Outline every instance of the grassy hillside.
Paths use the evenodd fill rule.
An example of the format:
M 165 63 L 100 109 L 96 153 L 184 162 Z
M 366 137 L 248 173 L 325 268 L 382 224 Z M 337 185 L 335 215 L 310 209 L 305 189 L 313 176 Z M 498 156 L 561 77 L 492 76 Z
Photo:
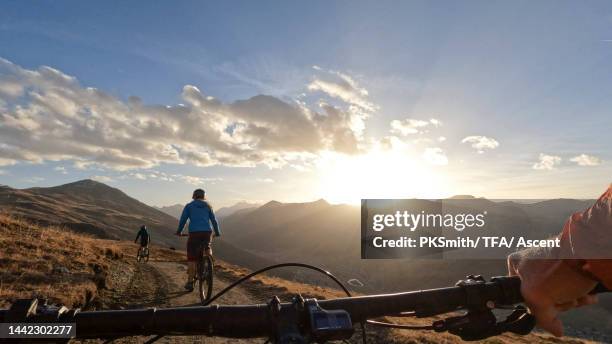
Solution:
M 102 238 L 117 239 L 133 239 L 139 227 L 145 224 L 150 228 L 153 240 L 163 243 L 168 246 L 175 246 L 180 243 L 173 234 L 176 229 L 178 221 L 174 218 L 129 196 L 117 189 L 92 180 L 83 180 L 77 182 L 48 188 L 14 189 L 7 187 L 0 187 L 0 210 L 31 220 L 44 225 L 59 225 Z
M 82 235 L 57 227 L 48 227 L 40 226 L 0 213 L 0 307 L 4 307 L 17 298 L 27 298 L 39 296 L 47 297 L 53 302 L 58 302 L 66 305 L 79 307 L 87 305 L 97 296 L 98 289 L 106 288 L 106 278 L 110 265 L 123 259 L 123 249 L 116 241 L 95 239 L 90 236 Z

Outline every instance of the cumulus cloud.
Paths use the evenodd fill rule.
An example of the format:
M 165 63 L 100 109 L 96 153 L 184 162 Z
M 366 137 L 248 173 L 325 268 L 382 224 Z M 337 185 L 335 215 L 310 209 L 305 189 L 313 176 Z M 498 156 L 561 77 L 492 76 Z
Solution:
M 319 91 L 324 93 L 331 97 L 340 99 L 345 102 L 359 107 L 369 112 L 375 111 L 378 107 L 374 104 L 367 100 L 368 92 L 365 88 L 361 87 L 354 78 L 344 73 L 336 71 L 323 71 L 319 66 L 313 66 L 313 69 L 319 72 L 308 85 L 308 90 L 313 91 Z
M 442 125 L 441 121 L 433 118 L 427 121 L 407 118 L 403 120 L 392 120 L 390 123 L 391 129 L 391 133 L 396 135 L 407 136 L 413 134 L 424 133 L 426 132 L 425 128 L 429 126 L 438 127 Z
M 499 142 L 492 138 L 484 136 L 469 136 L 464 138 L 461 142 L 470 144 L 472 148 L 476 149 L 479 154 L 484 153 L 488 149 L 494 149 L 499 146 Z
M 135 172 L 131 172 L 120 177 L 121 179 L 130 178 L 141 180 L 153 180 L 171 182 L 181 182 L 197 186 L 203 186 L 204 184 L 215 183 L 223 180 L 222 178 L 212 177 L 207 177 L 195 176 L 179 174 L 171 174 L 160 171 L 154 170 L 146 170 L 148 171 Z
M 146 175 L 142 173 L 135 173 L 131 174 L 132 177 L 136 179 L 142 180 L 146 180 L 147 179 L 147 175 Z
M 442 122 L 440 120 L 433 118 L 429 120 L 430 124 L 431 124 L 436 127 L 438 127 L 442 125 Z
M 429 163 L 435 165 L 447 165 L 448 163 L 448 159 L 444 152 L 441 148 L 434 147 L 432 148 L 426 148 L 423 154 L 423 158 Z
M 54 168 L 54 170 L 62 174 L 66 175 L 68 173 L 65 167 L 61 166 L 58 166 Z
M 533 169 L 538 170 L 553 170 L 556 166 L 560 164 L 562 160 L 562 158 L 558 156 L 549 155 L 542 153 L 539 156 L 539 161 L 533 164 Z
M 210 178 L 193 176 L 185 175 L 178 175 L 180 176 L 175 176 L 184 182 L 193 185 L 198 186 L 202 186 L 209 183 L 213 184 L 218 181 L 222 181 L 222 178 Z
M 581 154 L 577 156 L 570 159 L 570 161 L 575 163 L 579 165 L 580 166 L 596 166 L 601 164 L 602 160 L 598 157 L 585 154 Z
M 420 128 L 426 127 L 430 122 L 420 120 L 410 119 L 406 119 L 404 120 L 394 120 L 390 122 L 391 128 L 391 133 L 404 136 L 419 133 Z
M 0 157 L 0 166 L 6 166 L 13 165 L 18 162 L 17 161 L 13 159 L 9 159 L 3 158 Z
M 343 83 L 340 89 L 312 86 L 349 103 L 343 108 L 324 105 L 314 110 L 301 103 L 291 103 L 272 96 L 261 95 L 229 103 L 224 103 L 190 85 L 183 87 L 180 104 L 171 106 L 161 105 L 147 105 L 135 96 L 125 101 L 94 88 L 82 86 L 77 79 L 53 68 L 43 66 L 35 70 L 26 69 L 0 58 L 0 165 L 10 165 L 20 161 L 39 163 L 46 161 L 72 161 L 75 168 L 84 169 L 96 167 L 124 170 L 148 169 L 165 163 L 198 165 L 252 166 L 263 164 L 273 167 L 299 163 L 324 150 L 334 150 L 346 153 L 355 153 L 363 125 L 363 112 L 355 108 L 371 109 L 371 105 L 360 100 L 368 94 L 344 73 L 335 74 Z

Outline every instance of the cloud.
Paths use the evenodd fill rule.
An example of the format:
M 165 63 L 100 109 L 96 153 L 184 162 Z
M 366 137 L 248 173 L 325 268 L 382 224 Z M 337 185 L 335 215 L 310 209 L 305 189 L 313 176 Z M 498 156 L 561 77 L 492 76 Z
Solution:
M 538 170 L 552 170 L 556 167 L 555 166 L 560 164 L 562 160 L 562 158 L 558 156 L 549 155 L 541 153 L 539 156 L 539 161 L 533 164 L 533 169 Z
M 170 182 L 181 182 L 186 183 L 192 185 L 200 186 L 211 183 L 213 184 L 224 179 L 220 178 L 212 177 L 203 177 L 179 174 L 170 174 L 163 172 L 155 170 L 146 170 L 148 171 L 136 172 L 131 172 L 127 174 L 120 177 L 121 179 L 130 178 L 141 180 L 154 180 Z
M 13 159 L 9 159 L 3 158 L 0 157 L 0 166 L 8 166 L 13 165 L 17 163 L 17 161 Z
M 317 75 L 313 77 L 312 81 L 307 86 L 309 91 L 319 91 L 324 93 L 331 97 L 339 99 L 347 103 L 357 106 L 366 111 L 372 112 L 378 109 L 378 106 L 367 100 L 368 92 L 366 89 L 361 87 L 354 78 L 344 73 L 336 71 L 323 71 L 319 66 L 313 66 L 313 69 L 317 71 Z
M 442 125 L 442 122 L 440 120 L 433 118 L 428 121 L 433 125 L 433 126 L 438 127 Z
M 183 175 L 175 175 L 176 177 L 180 179 L 186 183 L 197 186 L 202 186 L 205 184 L 214 184 L 215 182 L 223 180 L 222 178 L 210 178 L 193 176 Z
M 441 148 L 433 147 L 435 148 L 426 148 L 423 154 L 423 158 L 429 163 L 433 165 L 447 165 L 448 163 L 448 159 L 444 152 Z
M 402 136 L 406 136 L 414 134 L 421 134 L 429 131 L 425 129 L 430 126 L 438 127 L 442 125 L 441 121 L 434 118 L 428 120 L 420 120 L 407 118 L 402 120 L 392 120 L 390 123 L 391 128 L 390 131 L 393 134 Z
M 8 172 L 4 170 L 0 170 L 0 175 L 6 175 Z
M 103 183 L 107 183 L 115 181 L 114 180 L 114 179 L 108 176 L 98 175 L 93 175 L 95 176 L 91 176 L 90 179 Z
M 429 125 L 429 122 L 420 120 L 412 119 L 406 119 L 402 120 L 394 120 L 390 122 L 391 128 L 391 133 L 398 135 L 406 136 L 412 134 L 416 134 L 420 132 L 420 128 L 423 128 Z
M 273 183 L 274 181 L 273 179 L 269 178 L 257 178 L 256 181 L 260 183 Z
M 460 143 L 467 143 L 471 144 L 471 147 L 477 150 L 478 153 L 480 154 L 484 153 L 485 150 L 490 149 L 494 149 L 499 146 L 499 142 L 492 138 L 484 136 L 468 136 L 463 139 Z
M 147 176 L 141 173 L 134 173 L 130 175 L 136 179 L 142 180 L 146 180 L 147 178 Z
M 54 170 L 62 174 L 66 175 L 68 173 L 65 167 L 61 166 L 58 166 L 54 168 Z
M 299 102 L 290 102 L 271 96 L 261 95 L 228 103 L 222 102 L 190 85 L 183 87 L 180 105 L 145 105 L 138 97 L 131 97 L 126 101 L 94 88 L 80 85 L 77 79 L 52 68 L 43 66 L 35 70 L 26 69 L 0 58 L 0 165 L 10 165 L 18 162 L 71 161 L 75 168 L 84 169 L 99 167 L 121 171 L 153 168 L 161 164 L 190 164 L 198 166 L 254 166 L 260 164 L 275 167 L 298 163 L 312 158 L 322 151 L 331 150 L 355 154 L 364 126 L 363 108 L 373 108 L 361 100 L 368 93 L 345 74 L 336 73 L 336 77 L 343 81 L 342 92 L 329 93 L 347 102 L 343 107 L 322 104 L 314 110 Z
M 596 166 L 601 164 L 602 160 L 598 157 L 585 154 L 581 154 L 577 156 L 570 159 L 570 161 L 574 162 L 580 166 Z

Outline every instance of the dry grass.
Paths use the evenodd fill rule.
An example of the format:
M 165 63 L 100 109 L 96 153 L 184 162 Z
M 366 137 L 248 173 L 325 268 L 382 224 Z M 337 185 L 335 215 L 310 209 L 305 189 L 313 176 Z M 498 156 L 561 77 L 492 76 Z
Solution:
M 114 241 L 96 239 L 56 227 L 42 227 L 21 219 L 0 213 L 0 307 L 5 307 L 15 299 L 45 296 L 51 301 L 70 306 L 84 306 L 95 297 L 98 289 L 105 287 L 107 270 L 112 261 L 121 259 L 123 255 L 118 243 Z
M 107 284 L 113 282 L 107 280 L 107 273 L 113 264 L 133 264 L 137 246 L 130 242 L 98 239 L 57 227 L 42 227 L 21 219 L 0 213 L 0 308 L 5 308 L 15 299 L 45 296 L 52 302 L 74 307 L 81 307 L 90 303 Z M 322 299 L 345 296 L 343 292 L 335 289 L 299 283 L 265 275 L 261 275 L 242 285 L 256 298 L 255 302 L 267 302 L 272 295 L 278 295 L 282 300 L 287 301 L 295 294 Z M 368 333 L 369 342 L 384 343 L 461 343 L 460 339 L 455 336 L 424 331 L 406 331 L 379 329 L 369 326 Z M 572 344 L 592 342 L 571 338 L 555 338 L 549 335 L 536 333 L 526 336 L 503 335 L 480 342 L 482 343 L 497 344 L 520 343 L 559 343 Z M 248 274 L 249 270 L 223 262 L 218 262 L 216 268 L 217 274 L 233 280 Z M 184 261 L 184 252 L 157 248 L 153 261 Z M 411 324 L 431 324 L 433 319 L 422 319 L 388 318 L 389 321 Z M 359 333 L 351 342 L 359 342 Z M 117 292 L 112 290 L 103 290 L 105 294 Z

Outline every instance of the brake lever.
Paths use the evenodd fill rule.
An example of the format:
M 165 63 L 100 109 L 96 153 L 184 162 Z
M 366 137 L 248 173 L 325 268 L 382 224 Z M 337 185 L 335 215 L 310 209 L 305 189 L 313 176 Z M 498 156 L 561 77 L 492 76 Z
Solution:
M 532 331 L 536 324 L 536 318 L 530 313 L 528 311 L 526 307 L 519 305 L 514 310 L 504 321 L 500 322 L 496 325 L 502 332 L 510 332 L 521 335 L 527 335 Z M 589 294 L 593 295 L 600 293 L 611 292 L 602 283 L 598 283 L 594 289 Z
M 509 332 L 520 335 L 527 335 L 532 331 L 536 324 L 535 317 L 528 313 L 527 309 L 523 306 L 519 306 L 504 320 L 499 323 L 491 310 L 470 311 L 463 315 L 451 317 L 433 322 L 433 328 L 435 332 L 443 332 L 447 331 L 452 334 L 459 336 L 463 341 L 473 341 L 480 340 L 499 335 L 505 332 Z
M 526 335 L 530 333 L 534 328 L 536 324 L 536 320 L 534 316 L 530 314 L 524 306 L 521 305 L 516 307 L 512 313 L 503 321 L 496 324 L 497 327 L 500 331 L 500 333 L 507 332 L 511 332 L 520 335 Z

